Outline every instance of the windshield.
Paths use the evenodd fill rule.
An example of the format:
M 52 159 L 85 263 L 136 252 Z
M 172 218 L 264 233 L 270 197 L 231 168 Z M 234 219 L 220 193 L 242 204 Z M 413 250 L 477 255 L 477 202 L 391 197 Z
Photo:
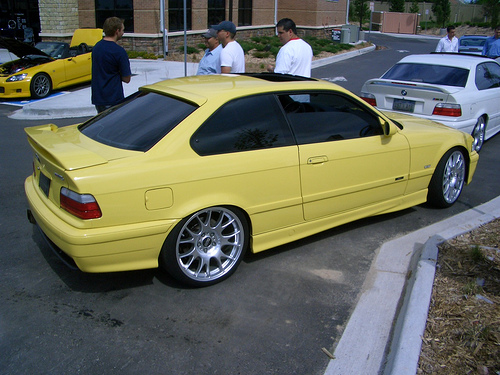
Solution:
M 469 73 L 468 69 L 446 66 L 417 63 L 400 63 L 393 66 L 389 71 L 384 74 L 382 78 L 386 79 L 424 83 L 439 85 L 462 87 L 465 87 Z
M 51 42 L 38 42 L 35 47 L 50 56 L 56 59 L 64 58 L 67 57 L 68 52 L 69 50 L 69 46 L 67 43 Z
M 81 125 L 79 129 L 83 134 L 96 141 L 110 146 L 130 150 L 147 151 L 197 108 L 196 106 L 167 96 L 154 93 L 140 93 L 130 97 L 122 104 L 114 107 L 93 118 Z

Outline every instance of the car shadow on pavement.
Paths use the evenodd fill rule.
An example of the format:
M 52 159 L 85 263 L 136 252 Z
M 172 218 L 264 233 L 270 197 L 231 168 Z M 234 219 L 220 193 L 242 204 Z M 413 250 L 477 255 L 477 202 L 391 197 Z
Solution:
M 337 236 L 339 237 L 351 231 L 353 231 L 374 225 L 382 225 L 382 223 L 393 220 L 397 220 L 398 218 L 409 214 L 416 210 L 413 208 L 409 208 L 404 210 L 391 213 L 364 218 L 335 227 L 326 230 L 316 234 L 261 252 L 255 254 L 248 252 L 243 260 L 246 263 L 252 263 L 286 252 L 303 247 L 310 247 L 326 239 Z M 353 232 L 353 237 L 358 234 Z
M 101 293 L 136 288 L 153 284 L 155 279 L 166 286 L 177 289 L 188 289 L 190 288 L 178 282 L 161 269 L 151 269 L 131 271 L 100 273 L 86 273 L 79 270 L 69 268 L 50 248 L 42 236 L 37 228 L 33 226 L 32 240 L 36 244 L 47 263 L 54 272 L 71 290 L 86 293 Z

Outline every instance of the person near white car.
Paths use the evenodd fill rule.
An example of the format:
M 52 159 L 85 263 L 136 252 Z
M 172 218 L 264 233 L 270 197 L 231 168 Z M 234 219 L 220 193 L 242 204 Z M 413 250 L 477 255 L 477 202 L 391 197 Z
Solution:
M 495 27 L 495 31 L 494 35 L 486 39 L 483 49 L 482 53 L 484 56 L 496 58 L 500 55 L 494 55 L 492 54 L 496 51 L 492 51 L 492 49 L 493 45 L 498 43 L 500 40 L 500 26 Z
M 435 52 L 454 52 L 458 53 L 458 49 L 459 41 L 457 37 L 455 35 L 455 27 L 453 26 L 448 26 L 447 29 L 447 35 L 444 37 L 440 39 L 436 48 Z

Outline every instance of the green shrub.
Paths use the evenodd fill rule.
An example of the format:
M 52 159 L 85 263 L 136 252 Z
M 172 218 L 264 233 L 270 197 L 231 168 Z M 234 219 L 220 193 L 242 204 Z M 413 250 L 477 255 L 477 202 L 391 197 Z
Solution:
M 269 58 L 267 57 L 271 56 L 271 52 L 267 51 L 254 51 L 252 55 L 257 58 Z
M 196 48 L 191 46 L 187 46 L 186 51 L 187 54 L 196 54 L 200 51 Z M 184 53 L 184 46 L 180 46 L 176 49 L 181 53 Z
M 258 44 L 247 41 L 238 41 L 238 42 L 241 46 L 245 54 L 248 54 L 248 52 L 256 47 L 257 45 Z
M 132 59 L 138 58 L 147 59 L 151 59 L 155 60 L 161 57 L 163 57 L 154 54 L 148 53 L 144 51 L 127 51 L 128 57 Z

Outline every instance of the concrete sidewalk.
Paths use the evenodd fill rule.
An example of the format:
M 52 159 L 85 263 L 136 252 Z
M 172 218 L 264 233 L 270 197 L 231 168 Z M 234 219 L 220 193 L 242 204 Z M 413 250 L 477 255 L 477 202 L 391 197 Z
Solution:
M 90 86 L 86 88 L 70 92 L 62 92 L 61 95 L 31 102 L 23 106 L 9 117 L 15 119 L 43 119 L 66 118 L 89 117 L 97 114 L 94 106 L 91 102 L 91 91 Z M 184 77 L 185 66 L 183 62 L 176 62 L 160 60 L 153 60 L 131 59 L 131 70 L 133 75 L 129 84 L 123 84 L 125 97 L 137 91 L 139 87 L 146 85 L 155 83 L 159 81 L 173 78 Z M 195 75 L 199 64 L 187 63 L 187 75 Z
M 58 96 L 30 102 L 24 105 L 8 117 L 15 119 L 43 119 L 66 118 L 89 117 L 97 114 L 94 105 L 91 104 L 91 89 L 88 87 L 83 89 L 70 92 L 61 92 Z M 189 63 L 169 61 L 159 60 L 153 60 L 131 59 L 132 78 L 130 84 L 123 84 L 125 97 L 137 91 L 139 87 L 168 79 L 195 75 L 198 67 L 198 63 Z M 342 54 L 319 60 L 313 61 L 312 67 L 314 68 L 340 61 L 373 51 L 375 46 L 347 52 Z
M 433 284 L 438 251 L 437 247 L 440 243 L 470 231 L 495 219 L 500 217 L 500 196 L 489 202 L 450 218 L 383 244 L 378 252 L 365 281 L 362 293 L 334 353 L 335 359 L 331 360 L 324 375 L 340 375 L 353 374 L 416 375 L 421 346 L 421 339 L 425 329 Z

